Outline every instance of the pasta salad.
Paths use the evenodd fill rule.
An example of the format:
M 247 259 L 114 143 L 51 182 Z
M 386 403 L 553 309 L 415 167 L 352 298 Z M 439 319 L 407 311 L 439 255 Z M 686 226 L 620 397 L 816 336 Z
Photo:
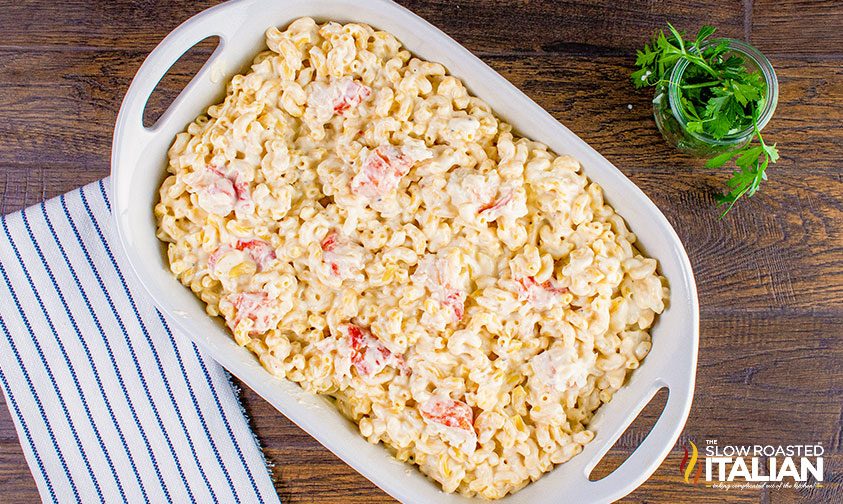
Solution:
M 650 327 L 670 296 L 666 280 L 657 273 L 657 262 L 634 247 L 637 239 L 572 157 L 554 154 L 544 145 L 519 136 L 441 65 L 414 57 L 390 34 L 359 23 L 318 22 L 302 17 L 282 31 L 271 27 L 266 34 L 267 49 L 256 57 L 249 71 L 230 80 L 226 97 L 178 134 L 169 151 L 168 173 L 154 211 L 172 272 L 206 304 L 207 314 L 223 318 L 237 343 L 252 351 L 269 373 L 330 397 L 370 443 L 382 443 L 397 459 L 414 464 L 447 491 L 494 499 L 515 491 L 579 453 L 594 436 L 588 425 L 596 410 L 611 398 L 651 349 Z

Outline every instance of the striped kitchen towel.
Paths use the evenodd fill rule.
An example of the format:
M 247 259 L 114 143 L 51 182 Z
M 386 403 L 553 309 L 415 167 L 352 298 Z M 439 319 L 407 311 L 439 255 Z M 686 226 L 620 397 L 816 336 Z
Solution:
M 0 381 L 21 445 L 44 502 L 244 502 L 279 502 L 264 460 L 225 371 L 204 355 L 165 318 L 148 299 L 121 256 L 110 212 L 108 180 L 96 183 L 3 218 L 0 239 Z

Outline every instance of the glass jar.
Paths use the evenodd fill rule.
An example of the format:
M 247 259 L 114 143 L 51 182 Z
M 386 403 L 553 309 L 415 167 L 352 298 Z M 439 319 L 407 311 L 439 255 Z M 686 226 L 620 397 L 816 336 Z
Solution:
M 707 134 L 688 131 L 687 126 L 689 119 L 680 105 L 680 85 L 684 72 L 691 63 L 685 59 L 680 59 L 672 70 L 668 83 L 661 84 L 657 87 L 653 103 L 655 121 L 664 138 L 678 149 L 693 155 L 703 157 L 711 157 L 724 152 L 742 147 L 752 139 L 755 129 L 751 126 L 742 131 L 730 134 L 718 139 L 712 137 Z M 708 41 L 702 49 L 725 42 L 729 44 L 730 53 L 744 58 L 746 70 L 752 72 L 760 70 L 765 80 L 765 107 L 759 117 L 759 130 L 763 129 L 774 113 L 778 98 L 778 84 L 776 74 L 769 60 L 755 48 L 745 42 L 734 39 L 722 38 Z

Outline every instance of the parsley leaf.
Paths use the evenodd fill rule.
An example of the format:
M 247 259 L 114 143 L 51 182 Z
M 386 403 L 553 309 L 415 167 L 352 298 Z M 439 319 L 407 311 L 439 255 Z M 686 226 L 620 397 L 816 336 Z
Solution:
M 681 60 L 687 60 L 688 64 L 678 84 L 680 93 L 680 107 L 687 119 L 684 126 L 688 132 L 718 140 L 751 129 L 755 133 L 745 146 L 713 157 L 705 165 L 710 168 L 720 168 L 733 160 L 735 165 L 725 193 L 717 198 L 719 204 L 727 206 L 721 218 L 744 196 L 750 197 L 758 191 L 762 182 L 767 180 L 766 168 L 780 158 L 775 144 L 769 145 L 764 142 L 758 126 L 758 119 L 765 106 L 766 83 L 760 71 L 748 69 L 743 58 L 731 52 L 728 41 L 710 41 L 716 30 L 713 26 L 702 26 L 692 41 L 672 25 L 668 23 L 667 30 L 658 30 L 642 50 L 637 51 L 636 69 L 630 76 L 634 86 L 638 88 L 667 85 L 674 66 Z

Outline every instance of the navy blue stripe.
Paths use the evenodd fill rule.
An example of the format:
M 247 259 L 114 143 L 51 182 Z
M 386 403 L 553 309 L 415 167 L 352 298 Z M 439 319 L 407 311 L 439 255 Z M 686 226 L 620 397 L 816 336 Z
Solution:
M 63 454 L 56 440 L 51 424 L 48 419 L 39 395 L 36 390 L 16 346 L 12 337 L 7 332 L 7 339 L 15 356 L 32 395 L 35 401 L 52 443 L 76 499 L 79 500 L 79 493 L 69 471 Z M 4 267 L 0 261 L 0 272 L 11 294 L 15 304 L 29 333 L 30 337 L 37 347 L 43 358 L 38 341 L 22 308 Z M 58 388 L 49 366 L 45 365 L 45 369 L 50 377 L 53 386 L 59 399 L 63 402 L 60 394 L 58 394 Z M 71 419 L 67 414 L 66 418 L 69 424 Z
M 246 471 L 252 485 L 253 490 L 261 503 L 265 502 L 257 487 L 255 480 L 253 477 L 251 469 L 246 462 L 239 444 L 234 436 L 227 416 L 220 402 L 215 384 L 211 378 L 202 358 L 199 354 L 197 347 L 193 344 L 193 350 L 206 378 L 212 389 L 215 402 L 220 413 L 227 431 L 233 442 L 241 463 Z
M 82 391 L 75 368 L 71 363 L 63 344 L 41 297 L 23 260 L 18 248 L 9 231 L 6 220 L 3 219 L 2 226 L 20 266 L 52 333 L 62 355 L 92 428 L 104 452 L 104 446 L 97 427 L 93 420 L 87 401 Z M 56 390 L 57 397 L 64 412 L 80 453 L 96 491 L 102 501 L 103 496 L 101 488 L 79 437 L 75 425 L 72 421 L 67 406 L 54 378 L 51 369 L 47 368 L 47 372 Z M 33 338 L 38 353 L 43 365 L 47 367 L 47 361 L 43 353 L 38 340 Z M 22 219 L 28 230 L 29 228 L 25 212 L 21 212 Z M 32 242 L 40 256 L 40 250 L 33 240 Z M 42 264 L 46 266 L 46 263 L 42 260 Z
M 222 462 L 222 459 L 210 431 L 208 429 L 208 425 L 205 421 L 205 417 L 202 413 L 202 408 L 199 407 L 199 401 L 196 400 L 196 394 L 194 394 L 193 389 L 184 367 L 184 363 L 181 358 L 176 341 L 170 328 L 160 311 L 156 307 L 155 312 L 161 322 L 161 325 L 167 334 L 176 356 L 184 383 L 186 386 L 195 410 L 209 443 L 224 475 L 233 496 L 235 500 L 239 503 L 240 499 L 234 491 L 234 483 L 232 483 L 228 470 Z M 208 480 L 196 454 L 195 450 L 192 457 L 196 460 L 196 464 L 199 468 L 215 502 L 219 502 L 217 495 Z M 193 448 L 193 441 L 189 435 L 187 439 L 190 444 L 191 451 Z M 184 426 L 184 422 L 182 422 L 182 427 L 186 433 L 188 428 Z M 178 418 L 181 419 L 181 414 Z
M 75 369 L 71 366 L 69 358 L 62 342 L 57 338 L 57 342 L 61 352 L 70 370 L 72 378 L 96 438 L 118 487 L 121 497 L 126 501 L 125 493 L 110 455 L 100 434 L 99 429 L 96 425 L 85 395 L 76 375 Z M 88 355 L 90 365 L 96 375 L 95 366 L 81 332 L 68 306 L 64 296 L 60 289 L 52 271 L 32 231 L 25 211 L 21 211 L 21 216 L 29 238 L 35 249 L 38 256 L 42 263 L 66 313 L 74 330 Z M 39 303 L 43 307 L 39 294 L 35 293 Z M 98 484 L 95 480 L 101 499 L 102 497 Z M 48 317 L 48 321 L 52 329 L 52 323 Z M 42 210 L 45 205 L 41 204 Z
M 137 322 L 141 328 L 143 334 L 155 360 L 163 383 L 168 391 L 171 402 L 177 414 L 181 417 L 181 413 L 170 389 L 169 381 L 168 381 L 159 356 L 148 331 L 140 315 L 133 297 L 129 290 L 124 277 L 115 260 L 108 244 L 100 228 L 88 203 L 84 188 L 79 191 L 84 206 L 100 240 L 117 274 L 124 291 L 129 300 Z M 150 404 L 171 452 L 185 487 L 189 494 L 191 501 L 195 502 L 195 498 L 184 474 L 180 460 L 174 449 L 167 431 L 161 419 L 157 408 L 150 394 Z M 140 372 L 143 389 L 149 394 L 147 383 Z M 134 359 L 134 348 L 130 350 Z
M 97 438 L 101 439 L 78 380 L 77 373 L 69 358 L 52 320 L 24 262 L 18 248 L 9 231 L 6 220 L 3 219 L 2 226 L 21 268 L 59 348 L 86 413 L 92 428 Z M 74 423 L 71 418 L 63 396 L 60 391 L 52 375 L 52 371 L 48 369 L 48 374 L 55 387 L 57 395 L 82 458 L 99 498 L 104 499 L 98 479 L 93 471 L 86 453 L 83 447 Z M 40 347 L 40 343 L 35 338 L 36 347 L 42 362 L 46 368 L 47 361 Z M 28 227 L 25 212 L 20 212 L 24 223 Z
M 29 445 L 29 447 L 34 456 L 42 478 L 46 484 L 53 502 L 57 502 L 55 492 L 51 481 L 46 473 L 42 459 L 33 442 L 31 433 L 23 415 L 22 414 L 15 398 L 3 372 L 0 366 L 0 378 L 9 403 L 23 430 L 24 436 Z M 1 315 L 0 317 L 0 327 L 7 338 L 11 337 Z
M 214 394 L 214 398 L 222 417 L 227 431 L 237 452 L 239 459 L 245 470 L 255 493 L 258 497 L 260 502 L 264 502 L 258 488 L 250 466 L 246 462 L 240 446 L 232 431 L 226 414 L 221 405 L 215 386 L 209 379 Z M 86 199 L 84 189 L 79 191 L 82 196 L 83 205 L 85 206 L 99 236 L 114 267 L 118 274 L 124 289 L 129 297 L 134 309 L 134 302 L 119 267 L 115 261 L 109 246 L 103 236 L 92 212 L 91 211 Z M 101 179 L 98 183 L 100 191 L 108 209 L 111 213 L 111 206 L 102 181 Z M 206 378 L 210 378 L 208 374 L 207 370 L 194 345 L 193 349 L 206 376 Z M 135 312 L 137 316 L 136 308 Z
M 131 345 L 127 331 L 118 314 L 96 266 L 91 257 L 67 208 L 65 196 L 61 194 L 60 199 L 67 220 L 70 225 L 92 271 L 119 325 L 125 340 L 129 346 L 131 355 L 134 361 L 135 368 L 142 378 L 142 373 Z M 115 370 L 120 385 L 127 397 L 129 409 L 138 428 L 150 458 L 155 473 L 168 502 L 172 501 L 167 487 L 161 474 L 155 455 L 132 402 L 129 396 L 118 367 L 106 338 L 104 338 L 112 364 Z M 150 402 L 149 394 L 147 393 Z
M 186 438 L 198 470 L 213 498 L 215 502 L 217 498 L 200 462 L 194 444 L 190 431 L 188 430 L 181 411 L 177 404 L 169 383 L 165 377 L 163 382 L 168 394 L 170 400 L 174 407 L 174 410 L 183 432 Z M 162 370 L 162 377 L 164 376 L 162 367 L 156 351 L 153 347 L 153 353 L 160 369 Z M 173 341 L 173 350 L 177 352 Z M 183 480 L 187 486 L 186 480 L 182 474 Z M 192 499 L 192 493 L 188 485 L 188 490 L 191 494 Z M 141 320 L 138 314 L 138 320 Z
M 105 343 L 105 347 L 111 357 L 111 361 L 114 369 L 117 373 L 120 384 L 127 401 L 129 398 L 119 373 L 104 331 L 74 268 L 71 263 L 63 246 L 58 237 L 44 204 L 42 203 L 41 208 L 45 222 L 66 264 L 80 294 L 98 330 L 100 336 Z M 114 412 L 103 385 L 97 368 L 93 363 L 93 358 L 85 337 L 80 336 L 80 341 L 90 362 L 97 386 L 106 406 L 107 411 L 113 422 L 132 469 L 145 500 L 149 500 L 131 450 L 128 446 L 120 424 L 116 419 Z

